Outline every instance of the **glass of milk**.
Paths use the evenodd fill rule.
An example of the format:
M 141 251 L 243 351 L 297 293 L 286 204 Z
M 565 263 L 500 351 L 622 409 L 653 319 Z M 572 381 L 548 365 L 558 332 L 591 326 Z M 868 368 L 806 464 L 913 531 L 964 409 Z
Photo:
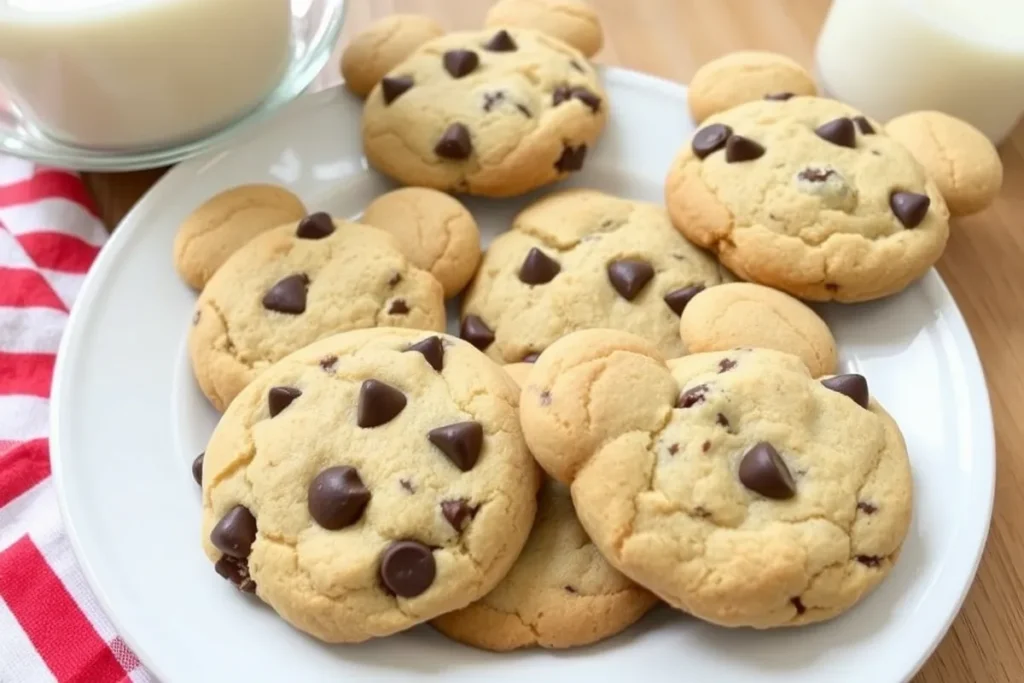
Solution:
M 834 0 L 817 43 L 817 68 L 823 87 L 833 97 L 850 103 L 871 116 L 884 121 L 914 110 L 938 110 L 968 121 L 997 144 L 1007 137 L 1024 113 L 1024 0 Z
M 278 106 L 303 91 L 326 61 L 337 38 L 344 14 L 344 0 L 0 0 L 0 148 L 44 161 L 52 161 L 81 167 L 136 167 L 172 161 L 202 146 L 201 142 L 259 110 Z

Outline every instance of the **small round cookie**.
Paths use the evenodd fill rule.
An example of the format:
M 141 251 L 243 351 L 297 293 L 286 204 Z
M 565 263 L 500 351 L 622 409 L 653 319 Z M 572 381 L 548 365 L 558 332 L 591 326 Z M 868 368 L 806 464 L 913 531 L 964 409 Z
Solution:
M 331 218 L 325 213 L 315 213 L 295 223 L 280 226 L 250 241 L 229 258 L 202 291 L 196 305 L 188 342 L 193 371 L 201 389 L 217 409 L 223 411 L 236 395 L 266 367 L 307 344 L 337 332 L 368 327 L 389 326 L 442 331 L 446 323 L 442 287 L 429 273 L 414 267 L 402 253 L 396 239 L 380 229 Z
M 778 290 L 750 283 L 729 283 L 700 292 L 689 303 L 680 317 L 680 335 L 687 353 L 718 351 L 747 347 L 774 349 L 798 356 L 810 370 L 813 377 L 834 374 L 837 369 L 837 350 L 834 337 L 825 323 L 814 311 L 798 300 Z
M 295 627 L 327 642 L 357 642 L 398 632 L 449 611 L 459 609 L 488 593 L 509 570 L 526 541 L 535 513 L 540 472 L 526 449 L 518 422 L 516 388 L 503 371 L 468 344 L 447 336 L 394 328 L 346 332 L 314 343 L 271 366 L 240 394 L 222 418 L 208 444 L 204 460 L 202 543 L 217 572 L 245 591 L 253 592 Z
M 499 362 L 531 361 L 552 342 L 574 330 L 598 327 L 631 330 L 653 342 L 667 356 L 682 355 L 684 349 L 678 333 L 679 315 L 690 298 L 704 287 L 715 285 L 729 278 L 714 259 L 679 235 L 660 206 L 622 199 L 593 190 L 578 189 L 550 194 L 526 208 L 515 218 L 511 230 L 495 239 L 485 254 L 478 273 L 463 300 L 461 336 Z
M 795 96 L 817 96 L 817 89 L 811 74 L 793 59 L 780 54 L 764 51 L 739 51 L 730 53 L 706 63 L 696 71 L 688 88 L 687 98 L 690 111 L 695 122 L 699 123 L 708 117 L 747 102 L 768 98 L 776 100 L 785 99 Z
M 921 111 L 909 113 L 891 120 L 885 127 L 887 133 L 906 147 L 929 173 L 941 192 L 953 216 L 964 216 L 979 212 L 991 204 L 1002 186 L 1003 170 L 998 151 L 983 133 L 964 121 L 937 111 Z
M 207 200 L 186 217 L 179 228 L 174 241 L 173 254 L 174 265 L 181 278 L 194 289 L 201 290 L 219 267 L 238 249 L 254 237 L 273 228 L 302 218 L 307 212 L 300 199 L 284 188 L 268 184 L 250 184 L 232 188 L 219 193 Z
M 441 283 L 446 299 L 457 295 L 473 277 L 481 257 L 479 229 L 471 213 L 458 201 L 445 193 L 429 188 L 409 187 L 395 190 L 378 197 L 365 210 L 359 222 L 386 230 L 396 237 L 407 257 L 415 266 L 431 273 Z
M 605 126 L 608 105 L 596 71 L 578 51 L 555 38 L 524 28 L 451 33 L 427 43 L 394 69 L 381 82 L 367 98 L 362 119 L 362 138 L 367 159 L 376 169 L 402 183 L 478 195 L 499 197 L 519 195 L 582 169 L 587 152 Z
M 861 375 L 842 375 L 815 381 L 798 357 L 765 349 L 696 354 L 665 362 L 651 345 L 634 335 L 610 330 L 588 330 L 569 335 L 548 348 L 533 368 L 521 396 L 521 421 L 528 446 L 543 467 L 570 487 L 581 524 L 610 564 L 675 607 L 718 625 L 765 628 L 806 624 L 832 618 L 854 605 L 890 573 L 909 528 L 912 505 L 912 482 L 907 450 L 897 425 L 869 394 L 867 382 Z
M 394 14 L 379 19 L 353 38 L 342 54 L 340 68 L 346 87 L 359 97 L 365 98 L 381 78 L 423 44 L 444 34 L 444 29 L 434 20 L 426 16 L 407 14 Z
M 580 0 L 498 0 L 487 13 L 485 20 L 485 28 L 522 28 L 535 29 L 559 39 L 575 48 L 588 58 L 599 52 L 603 44 L 603 32 L 597 13 L 587 3 Z
M 741 278 L 780 289 L 806 300 L 866 301 L 897 293 L 926 272 L 941 256 L 949 234 L 948 209 L 937 186 L 904 146 L 886 134 L 881 126 L 845 104 L 824 98 L 797 97 L 785 101 L 752 101 L 709 118 L 674 160 L 666 180 L 666 204 L 675 226 L 692 241 L 715 252 L 723 264 Z

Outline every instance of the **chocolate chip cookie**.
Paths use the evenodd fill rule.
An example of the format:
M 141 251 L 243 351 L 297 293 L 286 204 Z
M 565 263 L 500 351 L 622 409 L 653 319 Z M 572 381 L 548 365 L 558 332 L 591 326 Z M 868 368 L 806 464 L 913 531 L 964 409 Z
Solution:
M 648 339 L 669 357 L 685 352 L 678 333 L 679 316 L 689 299 L 702 289 L 731 278 L 712 257 L 675 232 L 664 210 L 654 205 L 621 199 L 592 190 L 570 190 L 548 196 L 526 208 L 515 218 L 511 230 L 493 241 L 463 302 L 461 336 L 501 363 L 530 361 L 559 337 L 578 329 L 603 327 L 633 331 Z
M 666 181 L 666 203 L 676 227 L 693 241 L 716 252 L 722 263 L 742 278 L 779 289 L 805 299 L 850 302 L 876 299 L 899 291 L 925 273 L 943 252 L 949 233 L 947 206 L 935 183 L 914 157 L 879 125 L 845 104 L 823 98 L 795 97 L 784 101 L 764 100 L 744 104 L 707 119 L 673 163 Z
M 400 631 L 481 598 L 507 573 L 526 540 L 535 514 L 539 472 L 524 444 L 518 421 L 518 390 L 501 369 L 465 342 L 444 335 L 390 328 L 346 332 L 314 343 L 268 368 L 233 401 L 209 441 L 203 464 L 203 548 L 219 573 L 244 591 L 253 592 L 295 627 L 327 642 L 356 642 Z
M 688 87 L 687 100 L 692 117 L 698 123 L 713 115 L 747 102 L 765 98 L 778 101 L 797 96 L 812 96 L 818 94 L 812 75 L 798 63 L 789 57 L 771 52 L 749 50 L 729 53 L 702 65 L 694 74 Z
M 582 168 L 589 148 L 593 145 L 606 123 L 608 104 L 596 72 L 581 53 L 556 38 L 525 28 L 451 33 L 427 43 L 386 75 L 367 98 L 362 121 L 362 137 L 367 158 L 374 167 L 402 183 L 488 196 L 514 196 L 552 182 Z
M 831 618 L 850 608 L 886 577 L 896 561 L 909 526 L 912 503 L 912 481 L 906 447 L 897 425 L 870 395 L 867 380 L 862 375 L 842 375 L 815 380 L 797 357 L 766 349 L 696 354 L 665 362 L 652 345 L 634 335 L 610 330 L 589 330 L 568 335 L 547 349 L 532 369 L 521 397 L 521 420 L 529 448 L 547 471 L 568 484 L 583 528 L 612 565 L 674 606 L 715 624 L 763 628 L 805 624 Z
M 234 253 L 207 284 L 196 303 L 188 343 L 192 367 L 200 388 L 218 410 L 224 410 L 234 397 L 264 368 L 303 346 L 334 333 L 352 329 L 385 326 L 440 330 L 446 326 L 442 287 L 429 273 L 414 267 L 402 253 L 396 240 L 384 231 L 316 213 L 258 236 Z

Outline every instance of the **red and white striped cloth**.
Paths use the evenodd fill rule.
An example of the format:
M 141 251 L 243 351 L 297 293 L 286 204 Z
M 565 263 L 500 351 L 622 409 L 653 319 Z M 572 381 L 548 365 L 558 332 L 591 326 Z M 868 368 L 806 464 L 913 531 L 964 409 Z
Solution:
M 21 160 L 0 157 L 0 683 L 110 683 L 155 681 L 113 629 L 88 586 L 78 566 L 63 527 L 50 474 L 48 441 L 49 399 L 53 369 L 60 338 L 81 282 L 107 236 L 82 181 L 72 173 L 42 168 Z

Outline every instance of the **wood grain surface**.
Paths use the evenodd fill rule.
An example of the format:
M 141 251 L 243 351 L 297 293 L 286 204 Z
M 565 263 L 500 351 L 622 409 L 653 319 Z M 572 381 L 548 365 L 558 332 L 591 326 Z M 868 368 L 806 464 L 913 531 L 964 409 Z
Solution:
M 951 239 L 939 268 L 965 317 L 976 342 L 988 379 L 996 427 L 998 474 L 995 510 L 987 547 L 976 581 L 948 636 L 915 679 L 916 683 L 1024 683 L 1024 466 L 1024 125 L 1000 149 L 1005 169 L 1004 189 L 997 203 L 982 214 L 954 222 Z M 596 61 L 628 67 L 685 83 L 701 63 L 730 51 L 744 48 L 775 50 L 811 66 L 815 37 L 827 11 L 828 0 L 593 0 L 605 28 L 606 44 Z M 351 0 L 343 41 L 376 18 L 395 12 L 426 13 L 451 29 L 479 27 L 489 2 L 474 0 Z M 109 226 L 113 227 L 162 172 L 153 171 L 127 174 L 87 174 L 86 179 Z M 336 57 L 317 81 L 320 87 L 338 82 Z

